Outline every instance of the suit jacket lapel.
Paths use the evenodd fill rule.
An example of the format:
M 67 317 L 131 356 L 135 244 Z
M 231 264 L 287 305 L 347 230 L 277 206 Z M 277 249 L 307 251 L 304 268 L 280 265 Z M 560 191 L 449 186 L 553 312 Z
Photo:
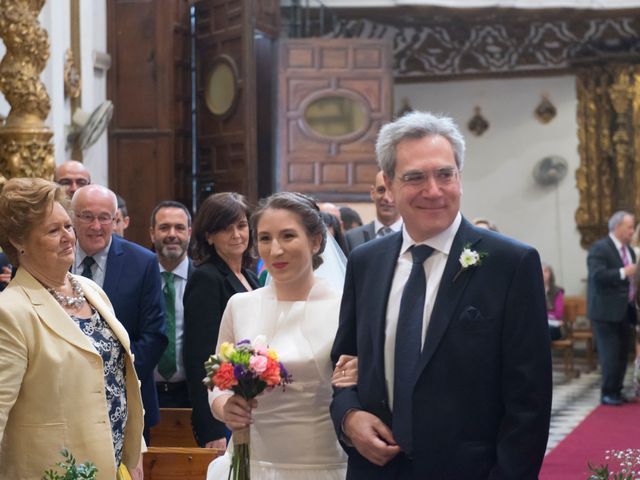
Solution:
M 120 279 L 123 266 L 123 252 L 121 240 L 114 234 L 112 234 L 111 244 L 107 258 L 105 276 L 103 285 L 103 289 L 109 296 L 113 296 L 117 290 L 117 286 Z
M 418 367 L 418 374 L 416 378 L 429 362 L 438 346 L 452 318 L 464 291 L 474 272 L 474 266 L 458 274 L 461 269 L 459 258 L 464 247 L 469 244 L 471 249 L 476 248 L 481 238 L 475 234 L 469 223 L 463 218 L 452 245 L 441 280 L 429 323 L 427 333 Z
M 14 281 L 20 285 L 32 304 L 38 316 L 53 332 L 72 344 L 81 349 L 96 355 L 98 354 L 84 333 L 75 325 L 73 321 L 56 301 L 36 279 L 23 268 L 19 268 Z
M 376 237 L 375 228 L 375 224 L 376 223 L 372 222 L 368 224 L 365 230 L 363 230 L 363 234 L 364 242 L 366 242 Z
M 403 239 L 401 231 L 384 237 L 378 244 L 379 251 L 370 252 L 380 260 L 375 264 L 376 269 L 375 273 L 367 276 L 367 304 L 368 312 L 364 318 L 372 318 L 372 343 L 374 347 L 374 353 L 379 354 L 375 361 L 375 367 L 384 384 L 384 354 L 387 306 L 393 279 Z

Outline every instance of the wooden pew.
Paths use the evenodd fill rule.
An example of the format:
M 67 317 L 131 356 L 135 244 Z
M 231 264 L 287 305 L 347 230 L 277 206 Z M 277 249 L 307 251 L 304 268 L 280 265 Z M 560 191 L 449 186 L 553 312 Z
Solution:
M 158 424 L 150 429 L 151 438 L 150 445 L 156 447 L 198 447 L 193 434 L 191 423 L 191 408 L 160 408 L 160 420 Z
M 586 298 L 582 296 L 567 296 L 565 299 L 565 309 L 569 306 L 573 315 L 574 326 L 577 319 L 581 317 L 587 319 L 588 325 L 579 328 L 575 327 L 573 330 L 573 338 L 574 344 L 577 342 L 585 342 L 586 355 L 588 371 L 595 370 L 597 366 L 591 322 L 587 318 L 587 305 Z
M 563 333 L 563 338 L 551 341 L 551 349 L 562 352 L 565 378 L 569 380 L 578 376 L 579 372 L 575 369 L 574 358 L 573 328 L 575 320 L 575 306 L 565 304 L 564 312 Z
M 149 447 L 147 452 L 144 453 L 143 460 L 144 480 L 205 480 L 208 466 L 211 461 L 225 452 L 217 449 L 193 448 L 166 447 Z

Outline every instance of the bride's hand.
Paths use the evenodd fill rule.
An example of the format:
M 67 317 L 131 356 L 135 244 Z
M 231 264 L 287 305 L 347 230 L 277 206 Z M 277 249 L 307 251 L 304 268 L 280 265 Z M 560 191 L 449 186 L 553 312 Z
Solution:
M 253 422 L 251 414 L 251 410 L 257 407 L 258 403 L 256 399 L 253 399 L 249 401 L 238 395 L 233 395 L 227 399 L 223 407 L 223 421 L 231 431 L 246 428 Z
M 334 387 L 343 388 L 355 385 L 357 383 L 358 371 L 358 357 L 347 355 L 341 355 L 337 363 L 332 376 L 332 384 Z

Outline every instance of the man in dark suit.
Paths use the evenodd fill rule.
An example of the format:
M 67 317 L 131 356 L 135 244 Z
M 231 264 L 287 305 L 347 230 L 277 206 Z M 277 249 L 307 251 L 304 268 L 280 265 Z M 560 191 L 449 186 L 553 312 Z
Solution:
M 633 303 L 635 288 L 633 280 L 636 270 L 636 258 L 633 250 L 628 246 L 634 232 L 634 216 L 626 211 L 618 211 L 611 216 L 608 223 L 609 235 L 595 242 L 592 246 L 587 257 L 588 275 L 588 314 L 594 328 L 598 349 L 598 354 L 602 370 L 601 402 L 606 405 L 620 406 L 627 400 L 622 394 L 623 382 L 627 365 L 631 324 L 635 323 L 635 309 Z
M 183 358 L 184 315 L 183 297 L 188 278 L 193 270 L 191 262 L 187 255 L 191 232 L 191 216 L 187 207 L 178 201 L 167 200 L 157 204 L 151 215 L 150 235 L 157 258 L 162 279 L 163 294 L 166 312 L 168 345 L 154 373 L 160 408 L 191 408 L 185 373 Z
M 335 363 L 340 354 L 358 355 L 359 372 L 356 386 L 336 390 L 330 410 L 337 432 L 349 456 L 347 479 L 458 480 L 505 479 L 524 480 L 537 478 L 547 443 L 551 402 L 551 357 L 541 265 L 538 253 L 533 248 L 500 235 L 474 227 L 462 217 L 459 210 L 462 191 L 460 178 L 464 157 L 464 138 L 451 119 L 415 111 L 385 126 L 379 134 L 376 149 L 387 187 L 404 221 L 402 231 L 366 243 L 352 252 L 348 263 L 338 330 L 331 357 Z
M 116 196 L 111 190 L 99 185 L 88 185 L 77 190 L 72 200 L 74 223 L 78 243 L 73 272 L 91 278 L 103 288 L 112 304 L 117 318 L 125 327 L 131 340 L 137 374 L 141 382 L 141 391 L 145 414 L 145 435 L 148 439 L 148 429 L 159 421 L 159 408 L 153 373 L 156 366 L 167 345 L 167 338 L 165 334 L 165 315 L 160 276 L 155 255 L 147 249 L 113 234 L 114 222 L 117 205 Z
M 370 188 L 370 193 L 371 199 L 374 203 L 376 211 L 376 219 L 369 223 L 353 229 L 349 230 L 345 233 L 345 241 L 348 251 L 352 250 L 357 246 L 368 241 L 400 230 L 402 226 L 402 220 L 398 211 L 390 196 L 384 181 L 383 172 L 381 171 L 376 175 L 374 184 Z

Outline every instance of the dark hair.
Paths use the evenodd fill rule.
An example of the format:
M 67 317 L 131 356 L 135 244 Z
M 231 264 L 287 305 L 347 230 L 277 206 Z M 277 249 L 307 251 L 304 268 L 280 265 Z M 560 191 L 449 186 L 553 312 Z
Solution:
M 188 226 L 191 227 L 192 221 L 191 213 L 186 206 L 182 203 L 177 201 L 171 200 L 164 200 L 157 204 L 154 208 L 151 214 L 150 221 L 150 225 L 153 229 L 156 224 L 156 216 L 159 210 L 166 208 L 175 208 L 183 210 L 187 217 L 188 222 Z
M 280 192 L 272 195 L 262 200 L 251 218 L 251 223 L 254 237 L 257 233 L 257 226 L 263 213 L 269 209 L 277 209 L 288 210 L 298 215 L 307 235 L 311 238 L 321 236 L 321 244 L 319 250 L 312 257 L 312 266 L 315 271 L 322 263 L 322 259 L 321 254 L 324 250 L 326 245 L 326 229 L 325 224 L 321 217 L 320 212 L 316 203 L 311 197 L 297 192 Z
M 357 211 L 350 207 L 346 206 L 343 206 L 339 208 L 340 210 L 340 214 L 345 231 L 358 226 L 364 225 L 360 216 Z
M 203 201 L 193 221 L 192 236 L 192 258 L 197 266 L 212 258 L 220 258 L 214 247 L 207 242 L 207 235 L 221 231 L 245 217 L 249 219 L 251 215 L 250 207 L 243 195 L 233 192 L 224 192 L 211 195 Z M 246 268 L 252 265 L 253 258 L 251 253 L 252 247 L 252 236 L 250 232 L 248 248 L 243 255 L 242 266 Z
M 32 230 L 45 219 L 52 210 L 56 202 L 61 204 L 64 208 L 68 210 L 68 201 L 62 187 L 56 183 L 39 178 L 12 178 L 6 182 L 0 196 L 0 246 L 14 266 L 19 267 L 19 256 L 16 248 L 10 241 L 24 242 Z
M 348 254 L 340 222 L 335 216 L 326 212 L 320 212 L 321 217 L 328 229 L 330 226 L 333 230 L 333 236 L 337 243 L 340 248 L 346 256 Z
M 117 194 L 116 193 L 117 205 L 117 210 L 120 210 L 123 218 L 129 217 L 128 213 L 128 209 L 125 201 L 123 197 Z

